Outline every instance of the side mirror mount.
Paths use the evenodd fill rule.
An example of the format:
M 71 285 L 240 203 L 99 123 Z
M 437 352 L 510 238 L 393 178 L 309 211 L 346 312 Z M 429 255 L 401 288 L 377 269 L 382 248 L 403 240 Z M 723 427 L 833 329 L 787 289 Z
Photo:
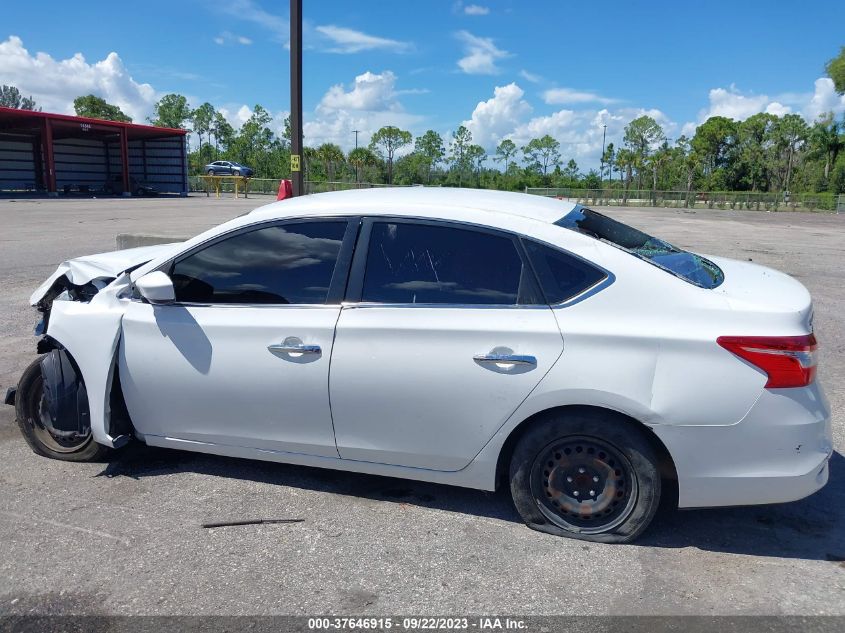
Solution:
M 156 305 L 163 305 L 175 302 L 175 292 L 173 284 L 169 276 L 165 273 L 161 271 L 154 271 L 143 276 L 136 281 L 135 285 L 141 296 L 151 304 Z

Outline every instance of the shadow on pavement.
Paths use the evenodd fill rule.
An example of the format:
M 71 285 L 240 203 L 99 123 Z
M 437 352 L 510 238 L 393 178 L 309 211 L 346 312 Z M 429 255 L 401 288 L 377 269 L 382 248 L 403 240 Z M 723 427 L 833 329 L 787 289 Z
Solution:
M 127 477 L 140 479 L 183 472 L 246 480 L 264 484 L 279 485 L 332 494 L 389 502 L 406 504 L 454 512 L 459 512 L 514 522 L 522 522 L 513 507 L 508 490 L 488 492 L 424 482 L 303 466 L 225 457 L 153 447 L 134 442 L 119 452 L 97 477 Z
M 636 542 L 636 546 L 677 549 L 691 547 L 701 550 L 745 555 L 832 561 L 845 565 L 845 456 L 835 451 L 830 461 L 830 478 L 825 488 L 808 498 L 788 504 L 691 510 L 663 510 L 656 518 L 650 529 Z M 436 484 L 308 467 L 247 460 L 149 447 L 135 443 L 125 449 L 96 476 L 127 477 L 138 479 L 187 472 L 279 485 L 321 492 L 417 506 L 492 518 L 517 523 L 522 522 L 513 506 L 506 486 L 494 493 Z

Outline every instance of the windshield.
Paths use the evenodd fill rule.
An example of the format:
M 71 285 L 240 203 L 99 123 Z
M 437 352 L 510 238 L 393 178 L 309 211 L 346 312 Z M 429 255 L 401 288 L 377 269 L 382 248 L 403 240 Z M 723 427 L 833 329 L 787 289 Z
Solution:
M 688 282 L 701 287 L 710 289 L 718 286 L 724 281 L 724 274 L 716 264 L 700 256 L 678 248 L 660 239 L 584 207 L 576 206 L 572 211 L 554 224 L 607 242 L 651 263 Z

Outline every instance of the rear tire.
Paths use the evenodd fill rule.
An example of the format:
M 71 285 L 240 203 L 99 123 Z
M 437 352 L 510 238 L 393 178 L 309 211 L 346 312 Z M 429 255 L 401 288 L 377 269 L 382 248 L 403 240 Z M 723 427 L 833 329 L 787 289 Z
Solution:
M 86 436 L 70 441 L 54 437 L 45 426 L 41 420 L 43 404 L 43 381 L 40 363 L 42 357 L 38 357 L 23 373 L 19 382 L 15 399 L 16 416 L 19 427 L 27 443 L 36 454 L 58 460 L 79 462 L 103 460 L 113 449 L 94 442 L 89 428 Z
M 208 171 L 207 169 L 206 175 L 211 176 L 215 175 L 215 174 L 214 170 L 210 169 Z
M 517 510 L 527 525 L 533 529 L 555 535 L 600 543 L 628 543 L 636 539 L 650 524 L 660 504 L 661 482 L 656 454 L 643 432 L 627 418 L 613 412 L 584 409 L 553 413 L 535 423 L 518 442 L 511 457 L 510 474 L 511 493 Z

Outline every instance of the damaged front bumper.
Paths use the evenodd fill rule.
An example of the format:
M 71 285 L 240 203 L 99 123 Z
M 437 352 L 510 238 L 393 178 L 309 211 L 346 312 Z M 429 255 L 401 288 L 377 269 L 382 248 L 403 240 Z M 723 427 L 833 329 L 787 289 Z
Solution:
M 115 358 L 120 336 L 120 327 L 124 309 L 125 296 L 130 284 L 129 272 L 170 251 L 179 244 L 162 244 L 82 257 L 63 262 L 57 269 L 31 296 L 30 303 L 44 315 L 35 331 L 36 335 L 45 335 L 39 340 L 38 353 L 49 353 L 57 349 L 71 357 L 81 378 L 78 382 L 87 393 L 88 408 L 85 413 L 95 441 L 106 446 L 118 447 L 130 439 L 125 435 L 126 425 L 116 424 L 112 414 L 115 407 L 112 387 L 115 383 Z M 6 404 L 13 404 L 16 396 L 15 391 L 6 395 Z

